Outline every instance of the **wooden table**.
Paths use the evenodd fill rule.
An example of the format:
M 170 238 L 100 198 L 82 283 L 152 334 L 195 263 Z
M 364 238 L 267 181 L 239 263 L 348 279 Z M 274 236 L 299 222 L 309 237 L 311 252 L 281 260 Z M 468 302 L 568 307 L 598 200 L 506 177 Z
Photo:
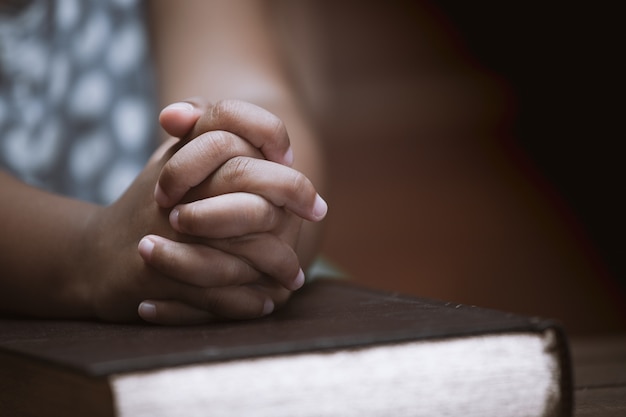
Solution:
M 575 417 L 626 417 L 626 335 L 595 338 L 572 338 L 571 342 L 575 381 Z

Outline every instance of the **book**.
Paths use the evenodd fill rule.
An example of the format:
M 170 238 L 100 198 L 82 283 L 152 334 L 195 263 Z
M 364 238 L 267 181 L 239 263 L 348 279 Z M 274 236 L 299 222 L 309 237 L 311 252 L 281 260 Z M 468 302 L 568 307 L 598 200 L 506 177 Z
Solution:
M 221 322 L 204 325 L 179 327 L 75 321 L 0 319 L 0 416 L 212 416 L 343 416 L 499 416 L 570 416 L 572 412 L 572 376 L 567 337 L 560 325 L 552 321 L 475 307 L 367 289 L 341 280 L 319 280 L 298 291 L 286 306 L 269 317 L 256 320 Z

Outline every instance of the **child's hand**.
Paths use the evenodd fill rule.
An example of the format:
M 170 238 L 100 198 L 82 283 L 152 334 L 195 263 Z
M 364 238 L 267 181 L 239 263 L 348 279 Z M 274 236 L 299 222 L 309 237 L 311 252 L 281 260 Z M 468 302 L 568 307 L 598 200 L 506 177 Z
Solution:
M 167 208 L 177 204 L 189 189 L 199 184 L 212 173 L 217 163 L 225 161 L 233 157 L 241 155 L 241 147 L 226 140 L 214 142 L 221 139 L 218 132 L 228 132 L 244 139 L 251 145 L 258 149 L 264 159 L 290 166 L 293 162 L 293 156 L 287 131 L 281 120 L 271 113 L 250 103 L 234 100 L 224 100 L 210 106 L 201 99 L 196 98 L 183 102 L 176 103 L 166 107 L 160 114 L 160 124 L 171 135 L 184 141 L 190 141 L 201 135 L 211 132 L 216 136 L 209 151 L 201 146 L 195 146 L 186 153 L 185 157 L 179 155 L 174 162 L 168 162 L 160 176 L 155 193 L 155 199 L 160 206 Z M 201 154 L 191 154 L 197 151 Z
M 153 235 L 145 237 L 140 244 L 140 252 L 147 263 L 166 275 L 187 283 L 203 287 L 223 286 L 222 292 L 232 296 L 234 306 L 243 300 L 234 300 L 240 292 L 260 291 L 270 296 L 273 304 L 282 304 L 287 298 L 290 290 L 295 290 L 303 284 L 304 276 L 294 249 L 303 219 L 317 221 L 324 217 L 327 207 L 306 177 L 293 169 L 262 159 L 260 152 L 238 136 L 226 131 L 210 131 L 200 135 L 203 129 L 218 126 L 241 132 L 252 131 L 257 133 L 256 144 L 260 149 L 274 149 L 277 155 L 289 154 L 289 142 L 284 129 L 278 119 L 258 107 L 239 102 L 220 103 L 220 111 L 213 110 L 202 118 L 193 115 L 193 107 L 188 120 L 194 123 L 193 131 L 199 135 L 179 149 L 165 165 L 160 178 L 173 178 L 168 184 L 176 184 L 175 179 L 206 176 L 200 184 L 196 178 L 191 183 L 196 184 L 183 198 L 190 203 L 177 206 L 170 214 L 170 222 L 174 229 L 184 234 L 201 238 L 201 243 L 191 244 Z M 234 270 L 222 275 L 214 265 L 227 258 L 226 253 L 243 260 L 257 271 L 257 277 L 246 275 L 249 271 Z M 152 300 L 148 303 L 160 315 L 181 317 L 188 313 L 189 308 L 176 301 Z M 171 133 L 185 136 L 190 129 L 189 123 L 185 125 L 169 114 L 169 123 L 165 123 Z M 237 117 L 250 118 L 249 126 L 238 121 Z M 171 128 L 174 118 L 178 123 L 178 130 Z M 153 322 L 155 317 L 142 316 Z M 188 167 L 196 167 L 196 172 L 190 171 Z M 241 286 L 242 282 L 255 284 Z
M 108 321 L 126 321 L 138 319 L 138 306 L 145 300 L 159 300 L 152 304 L 144 302 L 139 310 L 140 317 L 156 323 L 169 324 L 184 324 L 210 321 L 216 318 L 255 318 L 270 313 L 276 305 L 288 297 L 289 291 L 275 281 L 269 279 L 242 256 L 235 256 L 217 248 L 204 246 L 209 242 L 173 231 L 168 221 L 169 211 L 158 207 L 153 198 L 153 190 L 162 167 L 177 149 L 170 141 L 157 153 L 123 196 L 111 206 L 95 210 L 83 227 L 84 233 L 83 252 L 72 259 L 73 291 L 83 294 L 95 316 Z M 155 252 L 175 261 L 182 261 L 181 267 L 192 269 L 201 264 L 203 268 L 202 281 L 193 281 L 196 277 L 174 279 L 147 264 L 139 255 L 136 248 L 141 238 L 147 235 L 174 243 L 177 248 L 169 252 L 160 251 L 155 244 Z M 293 285 L 299 262 L 290 247 L 276 240 L 263 238 L 254 243 L 224 240 L 222 249 L 229 249 L 234 252 L 250 250 L 261 243 L 271 245 L 281 257 L 267 261 L 266 265 L 286 265 L 285 270 L 295 271 L 288 281 Z M 178 259 L 178 249 L 184 256 Z M 288 276 L 279 271 L 278 276 Z
M 191 190 L 192 202 L 176 206 L 170 215 L 170 223 L 177 232 L 200 239 L 196 245 L 153 235 L 145 237 L 139 246 L 141 255 L 147 263 L 163 274 L 183 282 L 201 287 L 232 286 L 224 289 L 235 297 L 238 291 L 264 291 L 276 306 L 285 302 L 289 294 L 285 289 L 294 291 L 304 284 L 304 276 L 295 248 L 303 219 L 283 207 L 283 202 L 288 200 L 291 206 L 306 206 L 306 195 L 315 192 L 309 180 L 292 180 L 299 174 L 287 167 L 264 160 L 246 157 L 236 157 L 226 162 L 208 180 Z M 256 275 L 244 270 L 221 271 L 213 265 L 223 259 L 236 257 L 255 270 Z M 151 300 L 157 311 L 172 310 L 172 302 Z M 196 200 L 200 196 L 210 197 Z

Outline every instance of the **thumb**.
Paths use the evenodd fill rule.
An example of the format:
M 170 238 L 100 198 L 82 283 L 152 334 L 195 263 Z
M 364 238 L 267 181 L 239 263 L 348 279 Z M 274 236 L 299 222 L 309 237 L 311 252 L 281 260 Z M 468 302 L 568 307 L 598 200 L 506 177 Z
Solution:
M 170 135 L 179 138 L 183 138 L 189 134 L 201 115 L 201 111 L 190 102 L 183 101 L 171 104 L 164 108 L 159 115 L 159 122 L 163 129 Z

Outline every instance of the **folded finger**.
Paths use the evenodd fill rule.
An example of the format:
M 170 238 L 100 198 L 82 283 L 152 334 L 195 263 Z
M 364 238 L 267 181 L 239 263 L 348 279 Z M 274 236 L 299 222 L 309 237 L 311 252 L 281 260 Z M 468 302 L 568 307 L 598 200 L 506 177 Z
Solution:
M 195 195 L 215 196 L 227 193 L 242 192 L 260 195 L 278 207 L 283 207 L 304 219 L 312 221 L 318 221 L 324 218 L 328 208 L 326 203 L 306 176 L 297 170 L 270 161 L 244 156 L 237 156 L 230 159 L 217 169 L 211 177 L 191 193 Z
M 145 300 L 139 306 L 137 311 L 140 317 L 144 320 L 151 323 L 165 325 L 186 325 L 207 323 L 215 321 L 220 318 L 212 312 L 194 307 L 176 300 Z
M 231 132 L 243 138 L 259 149 L 265 158 L 272 161 L 290 166 L 293 162 L 293 155 L 291 150 L 289 137 L 285 126 L 281 119 L 272 113 L 260 107 L 250 103 L 238 100 L 222 100 L 209 107 L 203 112 L 189 135 L 193 137 L 212 130 L 222 130 Z M 197 102 L 192 99 L 192 103 Z
M 188 289 L 183 296 L 183 301 L 188 304 L 198 309 L 213 313 L 217 316 L 230 319 L 249 319 L 258 318 L 269 314 L 274 311 L 275 305 L 272 299 L 263 291 L 252 286 L 236 286 L 216 288 L 206 288 Z
M 267 315 L 286 303 L 292 293 L 272 281 L 260 279 L 258 284 L 243 286 L 211 289 L 193 288 L 187 288 L 181 300 L 167 299 L 151 299 L 141 302 L 137 311 L 139 316 L 144 320 L 151 323 L 165 325 L 188 325 L 214 322 L 223 319 L 252 319 L 262 317 Z
M 256 270 L 274 279 L 284 287 L 292 291 L 299 289 L 304 283 L 305 277 L 300 265 L 299 259 L 292 246 L 277 236 L 270 233 L 257 233 L 234 238 L 222 239 L 212 239 L 206 241 L 207 245 L 219 250 L 242 258 Z
M 261 273 L 239 257 L 202 244 L 184 243 L 174 241 L 155 235 L 150 235 L 143 238 L 140 242 L 138 248 L 140 254 L 146 263 L 162 274 L 183 283 L 203 287 L 219 287 L 237 285 L 253 282 L 261 277 Z
M 155 192 L 155 200 L 161 207 L 170 207 L 179 202 L 182 197 L 192 188 L 203 182 L 219 167 L 233 157 L 243 155 L 255 158 L 261 156 L 260 152 L 244 140 L 228 131 L 211 131 L 200 136 L 181 147 L 164 165 L 159 176 Z
M 236 192 L 211 197 L 176 206 L 170 215 L 170 222 L 174 229 L 186 234 L 206 238 L 223 238 L 240 236 L 247 234 L 271 231 L 279 225 L 287 214 L 284 210 L 272 204 L 264 198 L 255 194 Z

